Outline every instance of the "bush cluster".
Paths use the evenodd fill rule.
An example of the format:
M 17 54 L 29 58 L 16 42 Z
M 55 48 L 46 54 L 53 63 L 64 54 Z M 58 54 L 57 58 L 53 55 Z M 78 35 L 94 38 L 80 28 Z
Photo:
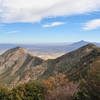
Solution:
M 29 83 L 21 85 L 17 86 L 19 87 L 14 88 L 11 90 L 9 90 L 5 88 L 0 88 L 0 100 L 44 100 L 44 89 L 43 85 L 39 82 L 29 82 Z

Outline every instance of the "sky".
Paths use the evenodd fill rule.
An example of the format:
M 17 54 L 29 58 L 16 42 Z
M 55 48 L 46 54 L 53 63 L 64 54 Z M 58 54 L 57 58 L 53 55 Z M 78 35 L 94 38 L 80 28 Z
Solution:
M 93 42 L 100 42 L 100 0 L 0 0 L 0 43 L 22 43 L 26 44 L 26 43 L 30 44 L 39 43 L 54 43 L 73 42 L 83 40 Z

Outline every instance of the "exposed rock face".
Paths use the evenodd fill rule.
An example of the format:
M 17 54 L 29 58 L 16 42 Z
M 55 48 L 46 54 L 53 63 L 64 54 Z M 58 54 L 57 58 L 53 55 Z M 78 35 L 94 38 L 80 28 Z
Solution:
M 30 80 L 31 77 L 34 76 L 34 78 L 37 78 L 38 75 L 41 74 L 41 73 L 44 68 L 38 67 L 42 62 L 43 64 L 43 60 L 42 59 L 38 57 L 32 56 L 30 52 L 25 49 L 20 47 L 15 47 L 17 48 L 11 49 L 9 50 L 0 56 L 0 79 L 2 82 L 9 83 L 16 83 L 20 81 L 26 81 Z
M 30 52 L 23 48 L 19 47 L 14 48 L 9 50 L 0 56 L 0 81 L 6 83 L 10 84 L 14 84 L 28 82 L 29 80 L 44 79 L 49 78 L 47 77 L 53 76 L 59 73 L 64 73 L 72 80 L 78 80 L 82 77 L 80 76 L 84 77 L 88 70 L 93 67 L 97 64 L 97 62 L 100 62 L 100 48 L 92 44 L 88 44 L 88 45 L 82 47 L 72 52 L 66 54 L 62 56 L 55 59 L 45 61 L 42 59 L 38 57 L 33 56 Z M 100 63 L 98 63 L 99 65 L 100 65 Z M 95 62 L 95 65 L 94 64 Z

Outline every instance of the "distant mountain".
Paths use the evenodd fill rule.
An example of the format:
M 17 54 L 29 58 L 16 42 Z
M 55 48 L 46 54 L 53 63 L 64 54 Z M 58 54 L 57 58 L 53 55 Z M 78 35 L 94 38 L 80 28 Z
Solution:
M 30 51 L 36 54 L 40 55 L 51 54 L 49 55 L 54 54 L 62 54 L 70 52 L 75 50 L 91 42 L 83 41 L 84 40 L 73 43 L 67 44 L 69 43 L 60 43 L 56 44 L 58 43 L 54 44 L 0 44 L 0 52 L 6 51 L 6 50 L 17 47 L 18 46 L 25 48 L 26 48 Z M 95 45 L 100 46 L 100 43 L 94 43 Z
M 90 67 L 94 67 L 94 62 L 96 62 L 98 58 L 98 61 L 100 61 L 100 48 L 93 44 L 89 44 L 87 45 L 86 45 L 76 50 L 62 56 L 56 59 L 52 60 L 48 60 L 45 65 L 46 65 L 47 69 L 44 73 L 40 78 L 46 79 L 47 78 L 51 76 L 53 76 L 59 73 L 66 73 L 66 74 L 70 79 L 74 80 L 78 80 L 82 75 L 84 76 Z M 100 64 L 99 65 L 100 67 Z
M 20 81 L 23 82 L 30 80 L 31 76 L 32 77 L 36 78 L 42 71 L 44 69 L 40 67 L 38 69 L 38 64 L 39 66 L 42 62 L 43 64 L 44 59 L 43 61 L 41 58 L 33 56 L 28 50 L 20 47 L 16 47 L 16 48 L 11 49 L 7 51 L 0 56 L 0 81 L 6 83 L 10 84 L 14 84 L 20 82 Z
M 87 44 L 89 42 L 84 41 L 80 41 L 75 43 L 70 44 L 66 43 L 60 43 L 52 44 L 54 43 L 50 44 L 0 44 L 0 51 L 5 51 L 9 49 L 14 48 L 18 46 L 25 48 L 26 48 L 31 51 L 35 53 L 43 54 L 48 53 L 66 53 L 74 50 L 78 48 Z
M 64 48 L 64 52 L 68 53 L 69 52 L 73 51 L 79 48 L 88 44 L 89 44 L 89 42 L 81 40 L 81 41 L 76 42 L 69 45 Z
M 74 48 L 76 48 L 76 49 L 85 45 L 89 44 L 89 42 L 82 40 L 77 42 L 76 42 L 70 45 L 71 46 Z

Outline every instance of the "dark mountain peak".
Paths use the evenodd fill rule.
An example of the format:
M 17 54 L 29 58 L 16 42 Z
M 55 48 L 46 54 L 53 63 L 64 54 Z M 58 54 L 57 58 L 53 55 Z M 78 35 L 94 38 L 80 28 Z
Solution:
M 18 46 L 17 45 L 16 49 L 22 49 L 22 47 Z
M 5 52 L 4 54 L 6 54 L 11 53 L 9 54 L 16 53 L 14 54 L 18 53 L 19 55 L 19 53 L 24 54 L 22 53 L 26 54 L 30 52 L 25 48 L 20 47 L 16 47 L 11 49 L 10 49 Z
M 98 50 L 100 51 L 100 48 L 95 45 L 95 44 L 90 43 L 88 44 L 87 44 L 72 52 L 73 53 L 75 54 L 76 53 L 81 56 L 84 55 L 86 55 L 92 52 L 92 51 L 96 51 L 97 54 Z
M 76 59 L 78 58 L 81 59 L 79 58 L 85 56 L 89 54 L 94 50 L 96 50 L 97 53 L 99 49 L 100 52 L 100 48 L 95 45 L 96 44 L 89 43 L 79 48 L 74 51 L 68 53 L 60 57 L 59 58 L 62 59 L 67 59 L 65 58 L 69 59 L 73 60 L 71 59 Z M 58 58 L 57 58 L 57 59 L 58 59 Z
M 92 43 L 90 43 L 80 48 L 83 48 L 88 49 L 86 48 L 91 49 L 100 48 L 98 47 L 94 44 Z
M 76 44 L 79 45 L 85 45 L 89 43 L 89 42 L 82 40 L 81 41 L 75 42 L 74 45 Z
M 86 41 L 82 40 L 78 42 L 82 43 L 85 42 L 85 43 L 89 43 Z
M 16 57 L 16 59 L 20 57 L 24 57 L 22 58 L 30 56 L 34 57 L 33 56 L 30 51 L 29 51 L 25 48 L 20 47 L 16 47 L 11 49 L 10 49 L 5 52 L 1 55 L 4 59 L 12 59 L 10 58 L 15 59 Z
M 17 47 L 10 49 L 13 50 L 28 50 L 25 48 L 21 47 L 17 46 Z

